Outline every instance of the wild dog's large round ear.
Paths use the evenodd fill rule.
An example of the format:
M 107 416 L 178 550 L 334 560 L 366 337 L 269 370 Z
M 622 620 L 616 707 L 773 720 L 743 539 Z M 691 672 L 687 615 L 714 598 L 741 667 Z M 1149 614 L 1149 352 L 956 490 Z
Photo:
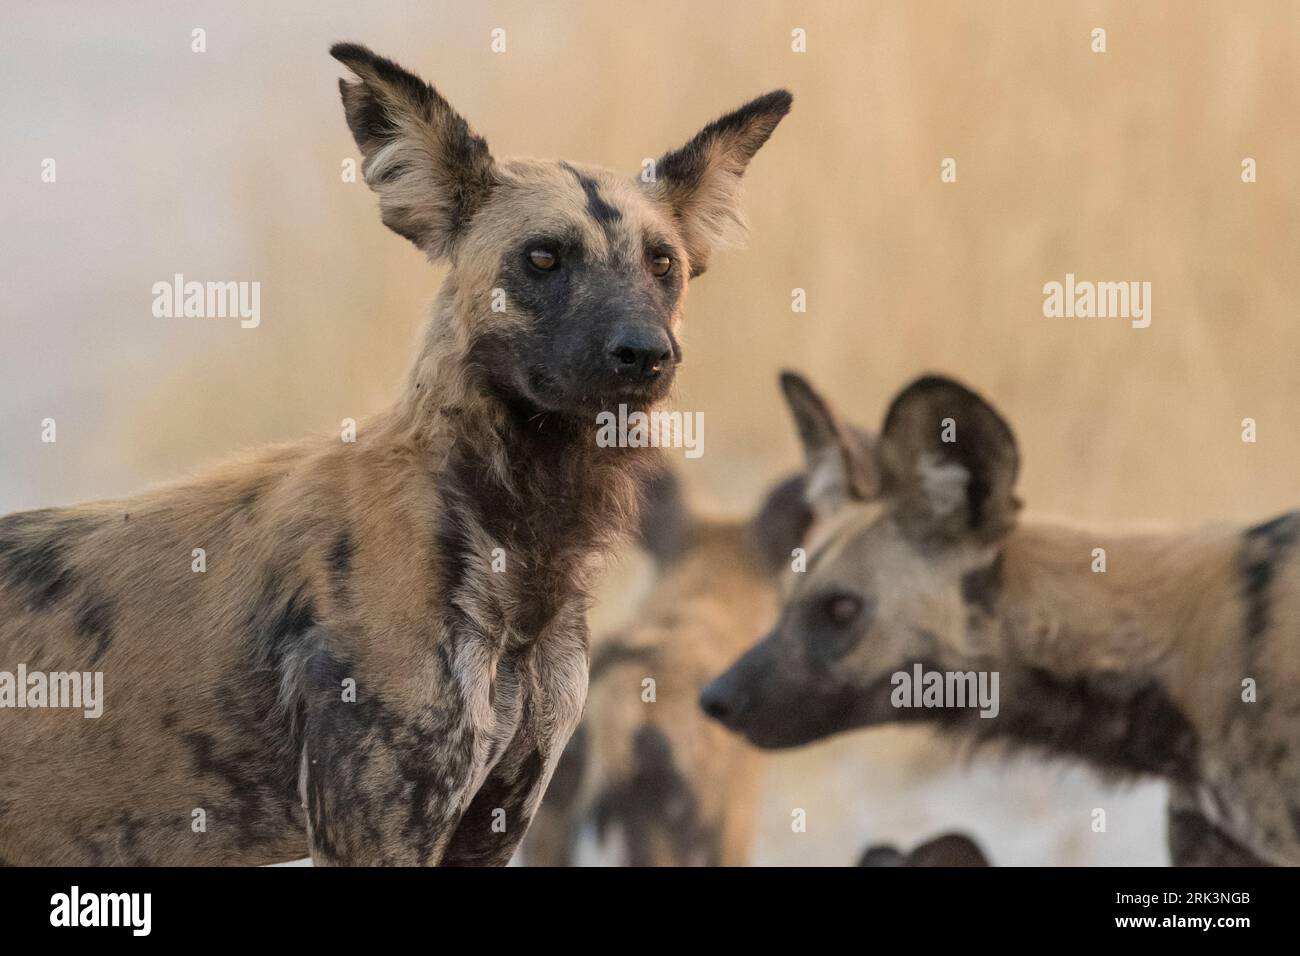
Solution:
M 806 469 L 805 495 L 816 520 L 823 520 L 850 500 L 869 501 L 880 493 L 880 476 L 873 462 L 871 441 L 865 432 L 842 423 L 833 410 L 802 376 L 788 371 L 781 374 L 781 385 L 795 422 L 805 457 Z
M 390 60 L 378 56 L 359 44 L 341 43 L 331 47 L 330 54 L 348 67 L 358 79 L 338 81 L 348 124 L 363 158 L 363 174 L 369 186 L 378 194 L 383 222 L 436 259 L 446 256 L 466 224 L 488 196 L 495 180 L 494 165 L 486 143 L 433 87 Z
M 991 865 L 979 846 L 972 838 L 960 833 L 946 833 L 916 846 L 908 855 L 906 865 L 912 867 L 987 867 Z
M 1013 494 L 1020 461 L 1014 436 L 1006 422 L 984 399 L 955 381 L 941 376 L 925 376 L 912 383 L 898 395 L 888 410 L 876 453 L 885 481 L 884 493 L 895 499 L 897 517 L 906 532 L 916 538 L 933 541 L 954 541 L 970 535 L 982 544 L 995 542 L 1014 526 L 1020 503 Z
M 743 235 L 744 221 L 739 202 L 740 181 L 748 164 L 792 106 L 792 94 L 780 88 L 755 99 L 736 110 L 708 124 L 685 145 L 662 156 L 655 163 L 649 192 L 672 209 L 686 248 L 691 278 L 705 272 L 712 250 Z
M 643 497 L 639 520 L 638 535 L 640 542 L 661 567 L 670 565 L 681 555 L 687 544 L 693 520 L 676 474 L 662 458 L 650 472 L 643 477 L 641 484 Z
M 787 478 L 770 490 L 750 524 L 750 534 L 764 568 L 774 575 L 790 565 L 793 550 L 802 544 L 813 518 L 812 509 L 806 498 L 807 479 L 805 475 L 799 474 Z

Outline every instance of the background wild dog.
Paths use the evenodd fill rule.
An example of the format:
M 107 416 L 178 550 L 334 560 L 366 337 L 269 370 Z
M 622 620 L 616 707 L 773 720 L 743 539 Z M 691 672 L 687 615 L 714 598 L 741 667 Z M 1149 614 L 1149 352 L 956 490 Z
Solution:
M 762 747 L 789 747 L 849 729 L 892 721 L 924 720 L 977 742 L 1001 740 L 1087 761 L 1115 775 L 1159 775 L 1171 783 L 1170 844 L 1174 862 L 1300 863 L 1300 647 L 1293 639 L 1300 601 L 1300 514 L 1290 514 L 1248 530 L 1216 529 L 1184 534 L 1110 536 L 1044 523 L 1018 523 L 1015 486 L 1020 460 L 1011 428 L 988 403 L 953 380 L 931 376 L 917 380 L 894 398 L 877 443 L 863 442 L 799 376 L 788 374 L 781 380 L 805 450 L 810 501 L 816 517 L 809 535 L 807 574 L 795 575 L 775 630 L 702 692 L 704 710 Z M 893 675 L 920 663 L 928 670 L 1000 674 L 1000 713 L 987 720 L 974 708 L 900 709 L 892 704 Z M 1106 572 L 1094 573 L 1097 547 L 1105 547 Z M 1257 702 L 1242 690 L 1247 678 L 1257 690 Z
M 986 867 L 991 865 L 977 843 L 969 837 L 960 833 L 946 833 L 922 843 L 906 854 L 891 845 L 877 845 L 865 849 L 857 864 L 862 867 Z
M 264 863 L 300 856 L 306 843 L 317 863 L 505 863 L 521 837 L 584 703 L 587 678 L 585 600 L 593 558 L 634 516 L 641 455 L 592 442 L 595 414 L 617 402 L 645 408 L 665 395 L 680 357 L 677 336 L 688 277 L 704 272 L 711 250 L 738 219 L 736 188 L 748 162 L 789 109 L 790 94 L 775 91 L 708 125 L 685 146 L 661 157 L 652 184 L 565 162 L 499 161 L 431 86 L 358 45 L 342 44 L 330 51 L 357 76 L 340 84 L 345 112 L 386 225 L 450 268 L 405 391 L 392 408 L 361 424 L 355 444 L 321 439 L 267 450 L 197 480 L 126 500 L 11 515 L 0 521 L 0 669 L 102 670 L 107 702 L 98 721 L 33 709 L 0 711 L 0 858 L 13 863 Z M 191 570 L 193 548 L 206 548 L 206 572 Z
M 570 865 L 595 861 L 634 866 L 745 865 L 753 841 L 761 767 L 757 750 L 706 719 L 697 706 L 699 690 L 776 620 L 778 575 L 787 568 L 809 520 L 800 476 L 774 487 L 750 520 L 709 520 L 688 513 L 674 476 L 665 469 L 652 480 L 641 519 L 641 541 L 656 558 L 656 581 L 631 622 L 621 631 L 594 641 L 590 689 L 584 719 L 565 751 L 524 847 L 525 862 L 535 865 Z M 645 678 L 655 680 L 654 702 L 643 699 Z

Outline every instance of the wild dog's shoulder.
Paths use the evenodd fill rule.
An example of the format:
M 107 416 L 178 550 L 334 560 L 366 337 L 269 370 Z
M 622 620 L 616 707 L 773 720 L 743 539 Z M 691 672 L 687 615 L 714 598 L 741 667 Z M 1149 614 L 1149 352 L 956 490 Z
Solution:
M 1236 570 L 1241 607 L 1240 628 L 1242 635 L 1242 646 L 1249 666 L 1257 663 L 1268 668 L 1276 679 L 1300 680 L 1300 647 L 1293 639 L 1300 616 L 1300 511 L 1293 511 L 1245 528 L 1237 538 Z
M 77 583 L 75 554 L 93 539 L 102 538 L 113 522 L 112 513 L 106 509 L 85 505 L 69 508 L 52 508 L 12 513 L 0 517 L 0 608 L 6 609 L 5 621 L 13 621 L 17 613 L 41 613 L 54 609 L 74 591 Z

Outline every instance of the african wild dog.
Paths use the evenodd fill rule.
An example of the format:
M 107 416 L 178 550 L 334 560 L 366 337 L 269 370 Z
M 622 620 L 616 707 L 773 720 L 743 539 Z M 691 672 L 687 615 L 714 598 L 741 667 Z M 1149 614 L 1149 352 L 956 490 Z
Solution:
M 878 441 L 863 442 L 800 377 L 787 373 L 782 382 L 805 449 L 813 525 L 809 533 L 807 571 L 793 578 L 777 627 L 704 691 L 701 703 L 709 713 L 763 747 L 793 746 L 858 726 L 924 719 L 973 742 L 1001 740 L 1087 761 L 1116 775 L 1159 775 L 1171 784 L 1169 844 L 1174 862 L 1300 863 L 1300 577 L 1300 512 L 1243 531 L 1220 528 L 1187 533 L 1122 535 L 1092 533 L 1044 522 L 1018 522 L 1014 489 L 1020 457 L 1010 428 L 991 406 L 954 380 L 924 376 L 901 392 L 889 408 Z M 975 708 L 899 709 L 891 704 L 894 674 L 919 664 L 932 671 L 1000 674 L 1000 711 L 986 719 Z M 1105 571 L 1094 571 L 1097 547 L 1104 549 Z
M 432 86 L 358 45 L 342 44 L 331 51 L 357 78 L 339 81 L 346 116 L 386 225 L 450 267 L 405 391 L 390 409 L 362 423 L 354 444 L 324 438 L 267 450 L 199 479 L 126 500 L 11 515 L 0 521 L 0 670 L 88 668 L 105 672 L 105 709 L 101 720 L 70 719 L 64 712 L 0 710 L 0 857 L 14 863 L 265 863 L 310 854 L 317 863 L 504 863 L 521 837 L 583 705 L 587 681 L 586 593 L 595 558 L 634 517 L 643 454 L 594 444 L 595 417 L 614 403 L 645 409 L 666 394 L 680 356 L 677 335 L 688 277 L 703 273 L 711 250 L 738 221 L 737 181 L 790 106 L 790 94 L 775 91 L 710 124 L 685 146 L 660 158 L 651 183 L 565 162 L 498 160 Z M 206 548 L 206 573 L 191 570 L 193 548 Z
M 858 862 L 859 867 L 989 867 L 989 862 L 976 842 L 964 834 L 952 832 L 925 841 L 906 854 L 891 845 L 875 845 L 864 851 Z
M 761 766 L 758 751 L 705 718 L 696 705 L 700 689 L 776 620 L 779 573 L 786 568 L 809 520 L 799 476 L 772 490 L 756 515 L 746 521 L 696 518 L 683 504 L 673 475 L 666 471 L 653 481 L 641 519 L 641 540 L 656 558 L 655 583 L 626 629 L 593 643 L 590 690 L 584 719 L 567 747 L 523 849 L 528 864 L 558 865 L 597 862 L 636 866 L 745 865 L 753 840 Z M 646 678 L 653 679 L 653 698 L 648 697 Z

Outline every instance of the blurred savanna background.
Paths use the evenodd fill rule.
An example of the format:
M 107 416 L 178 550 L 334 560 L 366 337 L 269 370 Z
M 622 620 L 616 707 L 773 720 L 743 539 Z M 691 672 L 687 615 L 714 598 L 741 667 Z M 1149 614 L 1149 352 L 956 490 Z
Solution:
M 691 289 L 676 407 L 705 413 L 705 454 L 675 462 L 696 509 L 740 515 L 800 459 L 775 379 L 780 368 L 799 368 L 859 424 L 875 426 L 892 394 L 922 370 L 955 374 L 994 400 L 1018 433 L 1027 510 L 1112 528 L 1255 521 L 1300 504 L 1300 71 L 1300 11 L 1294 3 L 687 2 L 245 2 L 7 2 L 0 16 L 0 196 L 0 513 L 118 495 L 193 471 L 251 444 L 334 430 L 394 397 L 443 271 L 380 224 L 373 194 L 341 173 L 356 151 L 341 114 L 331 42 L 361 41 L 432 81 L 501 155 L 560 156 L 628 170 L 684 141 L 713 116 L 773 87 L 789 87 L 795 108 L 747 173 L 748 245 L 719 255 Z M 912 843 L 945 828 L 974 834 L 997 864 L 1138 864 L 1166 862 L 1162 785 L 1108 787 L 1082 768 L 958 759 L 924 730 L 870 730 L 766 760 L 754 863 L 848 864 L 868 842 Z M 151 312 L 153 283 L 185 278 L 261 282 L 261 326 L 242 330 L 237 319 L 158 319 Z M 1079 279 L 1152 283 L 1152 323 L 1043 317 L 1043 283 Z M 648 563 L 634 553 L 613 566 L 593 622 L 599 631 L 630 612 Z M 791 832 L 791 808 L 807 810 L 807 833 Z M 1091 811 L 1106 808 L 1108 832 L 1093 833 Z M 40 441 L 44 418 L 57 421 L 57 443 Z M 1245 417 L 1257 421 L 1258 442 L 1240 440 Z M 941 162 L 956 160 L 957 182 L 941 182 Z M 1258 182 L 1242 182 L 1244 159 L 1255 160 Z M 1106 52 L 1093 53 L 1093 29 L 1106 30 Z M 793 290 L 805 290 L 807 311 L 792 310 Z M 792 50 L 792 31 L 806 34 L 806 53 Z M 42 181 L 44 160 L 55 160 L 55 182 Z

